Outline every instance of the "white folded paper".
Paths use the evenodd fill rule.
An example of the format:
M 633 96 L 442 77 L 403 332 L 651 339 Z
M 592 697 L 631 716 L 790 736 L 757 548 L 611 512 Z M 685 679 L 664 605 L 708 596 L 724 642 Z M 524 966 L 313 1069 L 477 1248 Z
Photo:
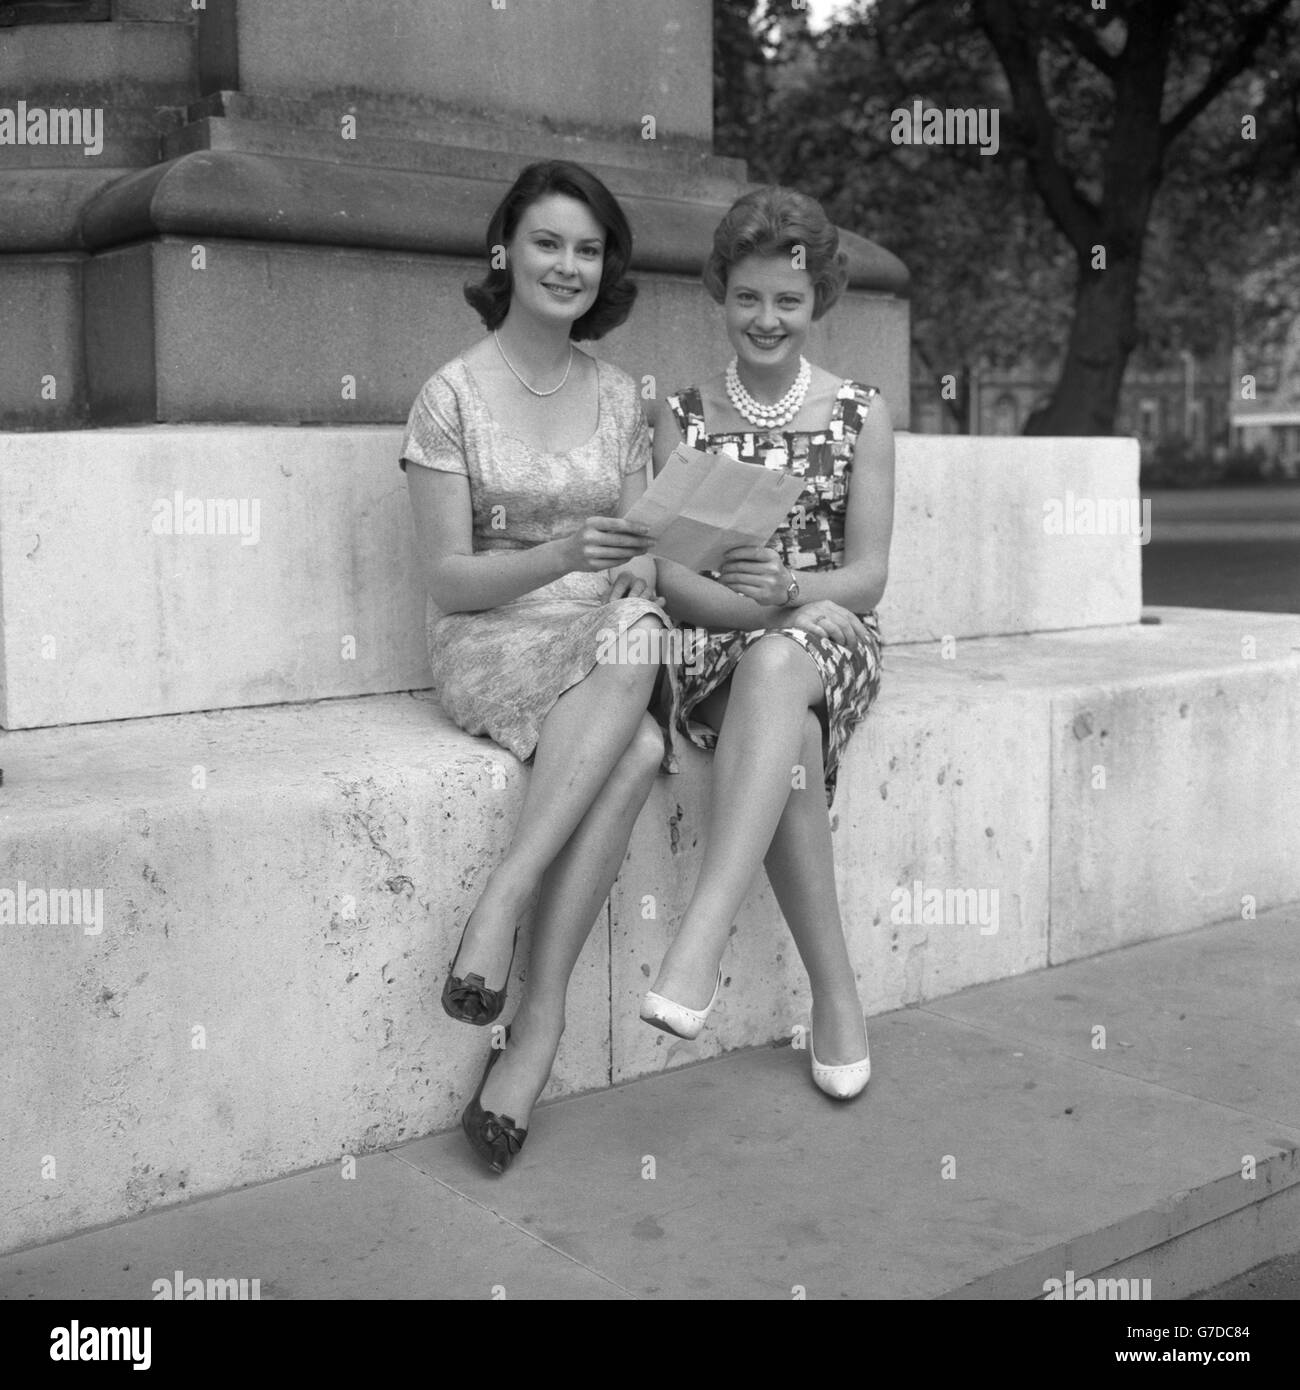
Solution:
M 791 511 L 804 490 L 806 480 L 793 474 L 678 445 L 644 494 L 626 512 L 625 519 L 646 524 L 655 542 L 650 554 L 680 563 L 696 571 L 718 569 L 726 552 L 735 546 L 764 546 Z

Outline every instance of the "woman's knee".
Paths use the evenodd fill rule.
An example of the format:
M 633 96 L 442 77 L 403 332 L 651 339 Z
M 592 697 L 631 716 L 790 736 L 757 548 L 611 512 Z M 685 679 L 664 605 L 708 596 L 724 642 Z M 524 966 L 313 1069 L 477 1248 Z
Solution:
M 785 680 L 796 681 L 804 679 L 810 672 L 816 673 L 815 663 L 805 650 L 794 640 L 773 632 L 761 638 L 744 652 L 738 665 L 737 674 L 743 674 L 747 679 L 768 682 Z
M 617 633 L 603 633 L 597 655 L 597 668 L 609 672 L 607 679 L 616 680 L 631 691 L 641 691 L 643 686 L 647 697 L 664 661 L 663 636 L 667 624 L 652 615 L 644 615 Z
M 649 713 L 644 713 L 624 754 L 623 761 L 629 774 L 640 780 L 652 781 L 659 769 L 664 755 L 664 731 Z

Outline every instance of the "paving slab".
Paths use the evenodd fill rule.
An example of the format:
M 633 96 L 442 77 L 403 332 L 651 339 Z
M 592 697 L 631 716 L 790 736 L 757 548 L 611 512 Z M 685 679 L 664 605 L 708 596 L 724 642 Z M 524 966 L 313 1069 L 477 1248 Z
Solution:
M 1011 989 L 1003 981 L 931 1002 L 926 1011 L 988 1031 L 992 1037 L 1190 1094 L 1283 1126 L 1300 1127 L 1300 912 L 1278 910 L 1251 921 L 1235 920 L 1114 952 L 1019 978 Z
M 338 1164 L 0 1258 L 0 1297 L 149 1297 L 154 1280 L 172 1275 L 260 1278 L 263 1298 L 459 1297 L 701 1299 L 1041 1298 L 1047 1279 L 1107 1273 L 1150 1281 L 1153 1299 L 1184 1298 L 1281 1251 L 1300 1223 L 1300 1113 L 1271 1052 L 1294 1064 L 1300 905 L 1263 916 L 1250 932 L 1234 922 L 1043 971 L 871 1020 L 874 1075 L 866 1096 L 844 1107 L 812 1088 L 806 1055 L 792 1046 L 758 1048 L 537 1108 L 524 1152 L 502 1179 L 481 1171 L 458 1131 L 435 1135 L 359 1162 L 356 1181 L 342 1180 Z M 1090 1047 L 1094 1022 L 1107 1026 L 1107 1048 Z
M 610 1282 L 437 1180 L 431 1180 L 400 1157 L 384 1154 L 358 1160 L 350 1180 L 337 1164 L 91 1232 L 0 1259 L 0 1299 L 155 1299 L 155 1281 L 177 1279 L 242 1279 L 262 1299 L 619 1299 L 627 1296 Z
M 1143 1219 L 1171 1194 L 1232 1182 L 1232 1193 L 1214 1195 L 1213 1215 L 1247 1199 L 1236 1175 L 1242 1153 L 1281 1158 L 1300 1144 L 1300 1129 L 1282 1136 L 1270 1122 L 1046 1052 L 1024 1049 L 921 1008 L 872 1021 L 874 1077 L 862 1102 L 839 1108 L 810 1086 L 806 1057 L 789 1048 L 754 1050 L 538 1112 L 535 1133 L 505 1182 L 464 1168 L 458 1134 L 417 1142 L 398 1150 L 404 1157 L 557 1246 L 643 1298 L 883 1298 L 934 1299 L 1045 1254 L 1047 1272 L 1018 1297 L 1041 1293 L 1043 1279 L 1067 1272 L 1056 1252 L 1083 1234 L 1111 1233 L 1091 1251 L 1094 1271 L 1141 1251 L 1153 1230 L 1163 1239 L 1177 1232 Z

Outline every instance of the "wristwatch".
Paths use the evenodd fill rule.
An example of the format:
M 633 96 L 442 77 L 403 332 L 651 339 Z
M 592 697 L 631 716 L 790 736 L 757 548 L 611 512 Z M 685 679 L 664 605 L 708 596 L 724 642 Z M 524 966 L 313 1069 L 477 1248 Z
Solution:
M 788 566 L 784 566 L 789 577 L 789 583 L 786 591 L 785 606 L 790 606 L 796 603 L 799 597 L 799 584 L 793 573 Z

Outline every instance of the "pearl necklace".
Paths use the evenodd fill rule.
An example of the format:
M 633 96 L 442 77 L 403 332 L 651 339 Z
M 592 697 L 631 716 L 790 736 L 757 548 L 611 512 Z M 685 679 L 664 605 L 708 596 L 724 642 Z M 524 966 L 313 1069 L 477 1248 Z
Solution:
M 564 375 L 557 387 L 545 391 L 534 388 L 528 383 L 513 365 L 502 346 L 497 329 L 493 331 L 493 336 L 500 355 L 511 372 L 525 389 L 535 396 L 540 397 L 549 397 L 559 392 L 565 384 L 569 376 L 574 358 L 574 350 L 571 342 L 569 346 L 569 358 Z
M 771 405 L 757 401 L 744 386 L 738 375 L 738 358 L 733 357 L 726 370 L 725 382 L 728 399 L 739 414 L 761 429 L 777 429 L 787 424 L 797 416 L 807 394 L 811 381 L 811 365 L 801 354 L 799 371 L 793 384 L 781 399 Z

